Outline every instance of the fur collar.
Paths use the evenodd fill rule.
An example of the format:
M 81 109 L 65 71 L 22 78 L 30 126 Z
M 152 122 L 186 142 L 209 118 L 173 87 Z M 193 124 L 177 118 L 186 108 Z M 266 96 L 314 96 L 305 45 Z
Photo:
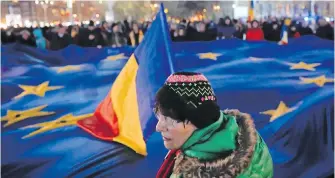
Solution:
M 224 158 L 218 158 L 217 160 L 201 162 L 196 158 L 192 158 L 188 157 L 182 153 L 178 154 L 175 159 L 175 164 L 173 170 L 173 174 L 179 175 L 185 178 L 191 177 L 194 178 L 205 178 L 209 177 L 224 178 L 229 178 L 238 176 L 241 173 L 250 165 L 251 160 L 257 140 L 257 133 L 252 119 L 250 115 L 242 113 L 237 110 L 225 110 L 224 113 L 226 114 L 235 116 L 239 127 L 239 131 L 237 137 L 237 149 L 233 151 L 230 155 Z

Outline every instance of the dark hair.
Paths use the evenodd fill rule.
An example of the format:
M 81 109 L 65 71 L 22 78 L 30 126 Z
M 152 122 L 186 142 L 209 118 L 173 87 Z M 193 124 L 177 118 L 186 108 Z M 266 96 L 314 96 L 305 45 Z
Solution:
M 205 101 L 199 106 L 195 108 L 192 104 L 188 104 L 189 98 L 179 95 L 172 90 L 168 85 L 165 85 L 160 88 L 156 94 L 155 101 L 154 111 L 155 113 L 159 112 L 163 115 L 171 118 L 179 122 L 189 121 L 199 129 L 206 127 L 210 125 L 218 120 L 220 116 L 220 109 L 216 102 L 211 100 Z M 200 73 L 186 72 L 179 72 L 174 75 L 196 75 Z

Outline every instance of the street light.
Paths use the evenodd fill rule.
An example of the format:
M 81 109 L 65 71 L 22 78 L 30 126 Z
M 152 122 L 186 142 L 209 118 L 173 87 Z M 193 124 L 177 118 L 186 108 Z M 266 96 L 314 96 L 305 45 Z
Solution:
M 53 5 L 53 1 L 45 0 L 35 0 L 35 3 L 36 5 L 41 4 L 42 7 L 44 11 L 44 21 L 47 22 L 48 20 L 47 13 L 47 9 L 49 4 L 52 5 Z

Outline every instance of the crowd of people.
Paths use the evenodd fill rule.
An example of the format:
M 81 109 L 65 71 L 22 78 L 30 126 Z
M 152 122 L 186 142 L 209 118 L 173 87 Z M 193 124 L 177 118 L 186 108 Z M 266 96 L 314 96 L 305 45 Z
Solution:
M 118 47 L 129 45 L 135 47 L 140 43 L 149 27 L 151 26 L 151 22 L 138 23 L 134 21 L 130 23 L 127 20 L 110 24 L 106 22 L 102 22 L 98 27 L 92 20 L 87 26 L 83 25 L 80 26 L 76 25 L 67 27 L 60 24 L 55 27 L 32 28 L 16 28 L 10 27 L 6 29 L 1 29 L 1 43 L 6 44 L 15 42 L 43 49 L 58 50 L 66 47 L 71 44 L 78 45 L 84 47 L 96 47 L 100 48 L 105 46 Z M 179 23 L 169 22 L 171 39 L 178 42 L 187 41 L 207 41 L 231 38 L 237 38 L 247 40 L 265 40 L 277 42 L 281 41 L 282 28 L 285 23 L 284 18 L 278 19 L 275 17 L 270 17 L 264 20 L 258 21 L 256 20 L 244 22 L 241 20 L 232 19 L 229 17 L 219 19 L 218 23 L 208 20 L 194 22 L 183 20 Z M 316 28 L 311 29 L 309 21 L 301 20 L 294 20 L 287 26 L 288 38 L 297 38 L 304 35 L 314 35 L 325 39 L 334 40 L 334 22 L 328 22 L 321 17 L 317 22 Z

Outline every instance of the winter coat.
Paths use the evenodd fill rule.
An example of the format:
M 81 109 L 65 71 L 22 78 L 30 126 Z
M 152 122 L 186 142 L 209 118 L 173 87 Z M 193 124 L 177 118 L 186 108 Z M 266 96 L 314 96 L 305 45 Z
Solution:
M 57 34 L 59 33 L 53 33 L 51 34 L 50 49 L 53 50 L 59 50 L 65 48 L 71 44 L 72 44 L 72 39 L 70 35 L 66 33 L 61 37 Z
M 273 164 L 272 159 L 266 144 L 256 130 L 250 115 L 242 113 L 237 110 L 228 110 L 221 112 L 221 117 L 217 122 L 205 128 L 198 131 L 195 131 L 182 147 L 181 151 L 173 151 L 169 153 L 173 154 L 166 157 L 171 161 L 171 156 L 174 157 L 174 166 L 168 166 L 164 161 L 165 167 L 172 170 L 166 172 L 169 174 L 160 174 L 165 171 L 160 170 L 158 177 L 164 177 L 163 175 L 167 175 L 166 177 L 175 178 L 185 178 L 189 177 L 196 178 L 201 178 L 208 177 L 212 178 L 227 177 L 231 178 L 235 177 L 240 178 L 247 178 L 251 177 L 264 178 L 273 178 Z M 220 125 L 215 126 L 218 122 Z
M 45 38 L 44 37 L 41 29 L 36 29 L 33 31 L 33 35 L 34 33 L 37 48 L 44 49 L 46 49 L 47 43 Z
M 253 41 L 257 41 L 264 40 L 264 36 L 263 32 L 261 28 L 251 28 L 247 30 L 246 36 L 246 40 Z
M 316 31 L 315 35 L 321 38 L 330 40 L 334 40 L 334 28 L 332 28 L 328 23 L 327 25 L 318 27 L 318 29 Z
M 139 45 L 139 44 L 143 39 L 143 33 L 140 29 L 137 35 L 136 33 L 135 35 L 134 31 L 131 31 L 129 35 L 130 41 L 132 46 L 134 47 Z

